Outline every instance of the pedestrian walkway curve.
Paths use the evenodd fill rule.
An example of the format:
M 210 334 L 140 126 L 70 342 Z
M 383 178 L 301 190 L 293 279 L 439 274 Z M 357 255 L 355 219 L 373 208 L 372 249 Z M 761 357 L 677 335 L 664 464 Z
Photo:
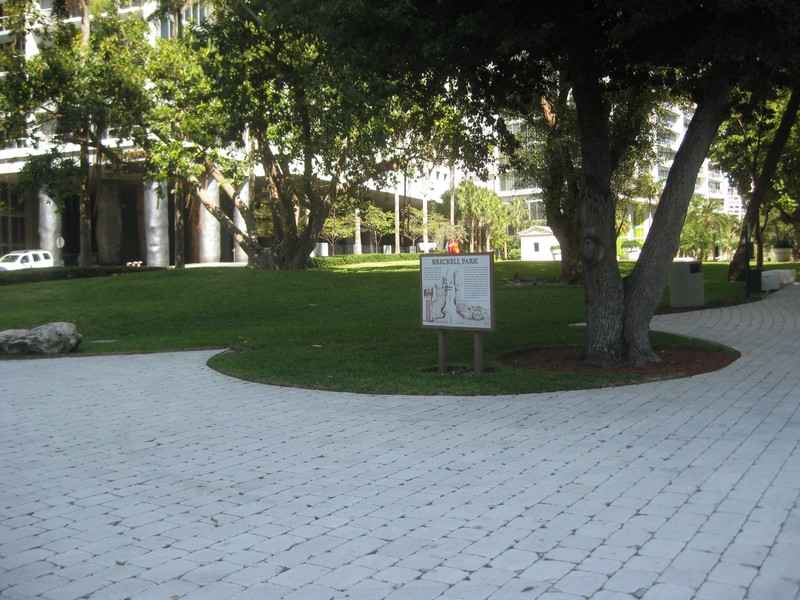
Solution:
M 791 285 L 754 304 L 655 317 L 654 328 L 715 340 L 742 351 L 742 357 L 723 370 L 682 379 L 616 388 L 497 397 L 383 396 L 334 393 L 260 385 L 228 378 L 205 366 L 213 351 L 0 361 L 0 600 L 97 600 L 390 598 L 395 599 L 735 599 L 796 600 L 800 589 L 800 286 Z

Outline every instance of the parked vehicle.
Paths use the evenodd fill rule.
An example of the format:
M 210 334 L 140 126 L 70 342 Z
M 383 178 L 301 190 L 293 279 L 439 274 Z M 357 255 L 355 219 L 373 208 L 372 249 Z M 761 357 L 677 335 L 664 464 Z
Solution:
M 43 250 L 29 250 L 25 251 L 15 251 L 5 255 L 0 258 L 0 270 L 18 270 L 30 268 L 45 268 L 54 266 L 54 261 L 50 252 Z

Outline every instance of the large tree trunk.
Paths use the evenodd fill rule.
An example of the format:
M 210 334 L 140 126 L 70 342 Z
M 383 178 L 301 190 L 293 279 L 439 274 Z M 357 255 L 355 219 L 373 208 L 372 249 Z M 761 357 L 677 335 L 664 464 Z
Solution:
M 276 237 L 276 242 L 273 248 L 275 265 L 279 269 L 299 270 L 304 268 L 307 261 L 314 249 L 330 210 L 331 202 L 312 192 L 307 192 L 308 207 L 305 213 L 306 224 L 301 226 L 293 205 L 289 197 L 278 203 L 279 216 L 284 226 L 280 235 Z
M 604 367 L 623 362 L 638 364 L 658 360 L 648 340 L 649 323 L 664 290 L 668 268 L 678 248 L 680 234 L 693 191 L 697 174 L 707 154 L 710 144 L 726 114 L 731 86 L 722 80 L 710 82 L 703 98 L 699 99 L 694 118 L 677 153 L 663 194 L 641 256 L 630 278 L 623 284 L 616 259 L 615 201 L 611 191 L 611 178 L 615 164 L 610 148 L 609 125 L 610 111 L 603 101 L 601 86 L 593 55 L 582 39 L 577 39 L 571 49 L 570 70 L 578 116 L 582 152 L 583 188 L 581 192 L 580 213 L 582 222 L 581 253 L 584 270 L 587 328 L 584 361 L 590 365 Z
M 584 283 L 587 325 L 584 358 L 586 364 L 603 367 L 619 363 L 623 360 L 623 286 L 616 259 L 615 204 L 611 189 L 612 163 L 608 128 L 609 120 L 609 109 L 603 98 L 594 56 L 582 39 L 576 39 L 570 54 L 570 71 L 578 117 L 582 155 L 582 174 L 583 184 L 580 195 L 581 241 L 581 257 L 584 268 Z
M 207 163 L 209 174 L 219 183 L 220 187 L 231 199 L 237 207 L 245 225 L 245 231 L 241 230 L 236 224 L 233 219 L 224 213 L 219 206 L 208 197 L 207 186 L 195 177 L 190 178 L 189 182 L 194 188 L 195 193 L 202 204 L 220 223 L 222 227 L 239 245 L 248 257 L 248 267 L 259 268 L 274 268 L 275 265 L 271 255 L 261 246 L 256 230 L 255 220 L 250 203 L 245 200 L 237 193 L 235 188 L 213 164 Z
M 80 148 L 80 168 L 82 176 L 79 203 L 79 216 L 80 244 L 79 267 L 89 267 L 93 265 L 92 239 L 92 217 L 91 170 L 89 158 L 89 132 L 87 127 L 82 134 Z
M 748 231 L 753 232 L 758 231 L 758 222 L 762 206 L 772 188 L 772 181 L 776 171 L 781 154 L 794 126 L 800 106 L 800 89 L 794 87 L 778 127 L 767 151 L 764 162 L 754 183 L 752 195 L 747 205 L 740 235 L 739 243 L 729 266 L 728 277 L 729 281 L 742 281 L 745 277 L 745 273 L 748 267 L 749 255 L 747 251 Z M 761 250 L 761 244 L 759 239 L 759 250 Z
M 582 270 L 580 254 L 581 244 L 581 234 L 579 213 L 580 177 L 563 129 L 561 114 L 569 110 L 569 87 L 563 83 L 568 77 L 563 73 L 559 75 L 559 87 L 554 93 L 555 101 L 543 95 L 538 102 L 547 130 L 545 142 L 547 171 L 541 186 L 547 222 L 558 241 L 561 251 L 561 281 L 568 283 L 578 283 L 582 278 Z
M 562 282 L 571 284 L 579 283 L 582 279 L 580 222 L 576 214 L 573 218 L 552 220 L 548 218 L 548 224 L 559 243 L 561 254 L 561 273 L 559 278 Z
M 659 361 L 650 344 L 648 335 L 650 322 L 663 294 L 670 266 L 679 247 L 680 235 L 694 190 L 697 176 L 719 127 L 727 116 L 731 85 L 721 81 L 716 85 L 710 86 L 706 96 L 698 100 L 694 116 L 676 155 L 654 216 L 652 226 L 645 241 L 641 255 L 629 277 L 625 281 L 623 341 L 626 362 L 637 365 Z
M 78 0 L 78 9 L 81 15 L 81 23 L 80 27 L 81 33 L 81 44 L 84 49 L 88 47 L 91 33 L 91 26 L 89 4 L 88 0 Z
M 184 195 L 184 187 L 179 179 L 175 185 L 173 192 L 174 222 L 174 264 L 175 268 L 185 268 L 185 234 L 184 211 L 185 204 Z
M 83 179 L 81 186 L 79 203 L 80 235 L 80 244 L 79 267 L 88 267 L 93 265 L 92 238 L 91 181 L 89 154 L 91 132 L 88 121 L 81 132 L 80 147 L 80 167 Z M 90 16 L 88 0 L 78 0 L 77 7 L 81 15 L 81 53 L 87 53 L 90 40 Z
M 560 280 L 566 283 L 578 283 L 582 278 L 581 253 L 581 226 L 579 213 L 580 189 L 576 182 L 577 175 L 569 172 L 573 163 L 559 162 L 560 168 L 553 167 L 551 171 L 553 175 L 549 187 L 543 190 L 543 197 L 548 225 L 557 239 L 561 250 L 561 271 Z M 563 160 L 570 160 L 567 156 Z

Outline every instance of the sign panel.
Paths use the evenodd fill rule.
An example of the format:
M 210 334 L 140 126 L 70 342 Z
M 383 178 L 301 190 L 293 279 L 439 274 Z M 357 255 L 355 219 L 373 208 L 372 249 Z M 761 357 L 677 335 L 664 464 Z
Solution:
M 438 329 L 457 329 L 483 331 L 493 331 L 495 326 L 493 280 L 493 254 L 425 254 L 420 256 L 422 303 L 422 326 Z

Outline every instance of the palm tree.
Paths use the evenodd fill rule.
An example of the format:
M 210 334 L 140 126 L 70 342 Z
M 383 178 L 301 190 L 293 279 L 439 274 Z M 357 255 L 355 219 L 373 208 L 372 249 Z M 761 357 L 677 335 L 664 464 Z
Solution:
M 732 216 L 722 212 L 722 201 L 718 199 L 695 196 L 691 203 L 681 235 L 680 251 L 702 260 L 711 254 L 716 245 L 729 248 L 735 245 L 735 220 Z

